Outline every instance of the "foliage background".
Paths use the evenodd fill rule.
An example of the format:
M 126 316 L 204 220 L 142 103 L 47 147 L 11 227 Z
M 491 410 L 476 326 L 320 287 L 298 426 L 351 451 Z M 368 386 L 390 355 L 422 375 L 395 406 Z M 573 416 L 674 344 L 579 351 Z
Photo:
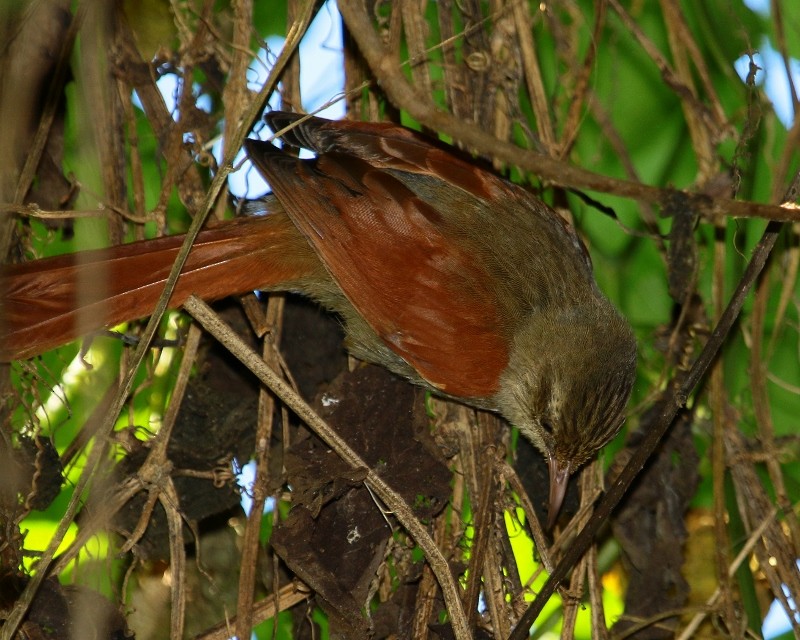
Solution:
M 625 432 L 582 477 L 582 507 L 551 550 L 543 539 L 535 557 L 560 557 L 601 485 L 613 477 L 655 419 L 653 410 L 689 369 L 737 284 L 770 216 L 786 220 L 766 269 L 709 377 L 698 387 L 645 474 L 573 577 L 564 607 L 554 602 L 535 633 L 601 637 L 739 636 L 760 634 L 765 610 L 776 596 L 789 611 L 799 592 L 797 419 L 800 412 L 797 213 L 754 206 L 797 199 L 797 89 L 789 82 L 790 115 L 781 123 L 764 93 L 764 79 L 784 75 L 800 58 L 800 16 L 794 2 L 772 2 L 768 16 L 731 1 L 598 2 L 559 0 L 551 3 L 451 2 L 341 3 L 347 18 L 345 103 L 352 118 L 392 120 L 442 134 L 574 217 L 592 255 L 599 284 L 633 323 L 640 344 L 639 375 Z M 183 231 L 197 215 L 231 216 L 236 206 L 221 180 L 252 121 L 249 110 L 259 102 L 249 80 L 257 66 L 272 67 L 277 53 L 258 48 L 269 35 L 288 34 L 289 46 L 303 35 L 305 16 L 330 9 L 299 2 L 149 2 L 137 3 L 5 3 L 0 121 L 4 255 L 15 261 Z M 315 604 L 342 613 L 328 598 L 312 600 L 267 543 L 273 527 L 288 519 L 289 483 L 261 454 L 255 504 L 270 494 L 281 503 L 264 520 L 229 514 L 219 547 L 205 539 L 207 565 L 194 573 L 183 548 L 197 535 L 180 524 L 180 516 L 198 522 L 169 483 L 155 491 L 154 472 L 177 458 L 167 451 L 171 420 L 188 403 L 182 386 L 224 366 L 204 352 L 196 365 L 190 337 L 185 357 L 168 348 L 154 350 L 138 368 L 131 350 L 114 341 L 98 341 L 87 357 L 91 370 L 74 360 L 80 343 L 2 369 L 3 435 L 9 480 L 3 495 L 3 567 L 7 585 L 1 609 L 14 620 L 41 597 L 69 600 L 54 584 L 34 590 L 27 576 L 34 553 L 68 532 L 48 570 L 62 581 L 106 594 L 141 638 L 200 634 L 229 615 L 240 638 L 274 606 L 283 611 L 277 637 L 306 637 Z M 525 605 L 531 551 L 510 551 L 507 530 L 529 532 L 533 517 L 521 489 L 536 462 L 502 430 L 462 409 L 435 407 L 434 433 L 459 452 L 446 458 L 454 477 L 449 510 L 425 522 L 461 579 L 472 621 L 493 637 L 506 637 Z M 445 615 L 432 575 L 401 530 L 395 534 L 369 590 L 374 611 L 389 601 L 415 619 L 414 638 Z M 141 530 L 108 523 L 138 493 L 137 513 L 160 500 L 170 543 L 159 562 L 142 552 Z M 244 463 L 252 454 L 252 433 L 268 434 L 269 450 L 285 467 L 288 428 L 268 427 L 272 410 L 264 396 L 246 405 L 252 429 L 232 456 Z M 279 93 L 284 107 L 307 107 L 299 90 L 297 57 L 284 70 Z M 66 480 L 47 509 L 38 477 L 61 464 Z M 178 109 L 171 114 L 154 83 L 160 76 L 178 77 Z M 133 391 L 117 411 L 113 397 L 127 375 L 134 375 Z M 735 63 L 760 51 L 745 81 L 737 75 Z M 172 338 L 182 321 L 170 314 L 161 335 Z M 198 615 L 207 599 L 219 606 L 209 621 Z M 201 471 L 219 474 L 232 462 L 226 458 Z M 416 587 L 402 606 L 397 596 L 408 583 Z M 534 504 L 542 481 L 526 484 Z M 124 466 L 137 451 L 149 462 Z M 474 614 L 479 589 L 486 608 Z M 483 526 L 494 535 L 477 544 Z M 766 65 L 769 46 L 778 65 Z M 271 302 L 269 321 L 281 316 Z M 250 574 L 225 571 L 242 565 Z M 792 632 L 800 633 L 796 609 Z

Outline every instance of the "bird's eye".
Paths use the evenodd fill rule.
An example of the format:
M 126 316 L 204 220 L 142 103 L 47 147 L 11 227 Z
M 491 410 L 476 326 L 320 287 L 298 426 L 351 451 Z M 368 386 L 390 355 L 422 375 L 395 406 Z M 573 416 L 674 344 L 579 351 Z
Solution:
M 543 430 L 547 433 L 551 435 L 553 434 L 553 428 L 552 424 L 550 420 L 545 419 L 541 421 L 541 426 Z

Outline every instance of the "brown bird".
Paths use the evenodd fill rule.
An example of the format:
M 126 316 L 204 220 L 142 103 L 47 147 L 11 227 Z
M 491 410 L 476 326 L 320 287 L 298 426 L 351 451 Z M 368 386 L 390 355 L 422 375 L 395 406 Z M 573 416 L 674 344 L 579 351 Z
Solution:
M 518 428 L 547 458 L 550 471 L 550 521 L 558 513 L 569 476 L 619 431 L 634 379 L 636 348 L 631 328 L 596 287 L 588 255 L 574 229 L 549 207 L 525 189 L 496 176 L 421 135 L 396 125 L 323 120 L 274 111 L 266 117 L 273 130 L 297 126 L 281 136 L 285 144 L 312 150 L 317 158 L 303 161 L 261 141 L 247 140 L 246 148 L 251 159 L 271 185 L 275 196 L 265 204 L 267 215 L 241 218 L 201 232 L 169 304 L 177 308 L 192 293 L 209 300 L 256 289 L 302 292 L 341 316 L 345 322 L 348 348 L 356 357 L 381 365 L 444 396 L 499 413 Z M 175 236 L 4 267 L 0 274 L 3 296 L 0 314 L 0 360 L 26 358 L 101 327 L 148 315 L 159 295 L 183 237 Z

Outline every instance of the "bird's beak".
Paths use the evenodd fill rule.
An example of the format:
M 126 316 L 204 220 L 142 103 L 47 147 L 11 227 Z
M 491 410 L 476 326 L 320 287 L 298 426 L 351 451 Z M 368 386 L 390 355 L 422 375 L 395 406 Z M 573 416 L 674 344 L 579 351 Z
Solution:
M 561 464 L 552 454 L 548 459 L 550 487 L 549 488 L 549 505 L 547 530 L 551 530 L 555 524 L 565 496 L 570 475 L 569 463 Z

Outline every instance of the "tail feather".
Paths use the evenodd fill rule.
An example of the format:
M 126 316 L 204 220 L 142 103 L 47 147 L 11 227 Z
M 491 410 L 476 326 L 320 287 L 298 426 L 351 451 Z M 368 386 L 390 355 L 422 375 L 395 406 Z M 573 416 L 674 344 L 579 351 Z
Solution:
M 0 361 L 27 358 L 103 327 L 149 315 L 156 304 L 184 238 L 180 235 L 1 267 L 0 274 L 2 301 L 0 308 Z M 246 217 L 223 223 L 199 233 L 170 301 L 170 308 L 177 308 L 192 294 L 211 300 L 258 289 L 294 288 L 292 284 L 325 272 L 316 255 L 285 214 L 279 210 L 264 216 Z

